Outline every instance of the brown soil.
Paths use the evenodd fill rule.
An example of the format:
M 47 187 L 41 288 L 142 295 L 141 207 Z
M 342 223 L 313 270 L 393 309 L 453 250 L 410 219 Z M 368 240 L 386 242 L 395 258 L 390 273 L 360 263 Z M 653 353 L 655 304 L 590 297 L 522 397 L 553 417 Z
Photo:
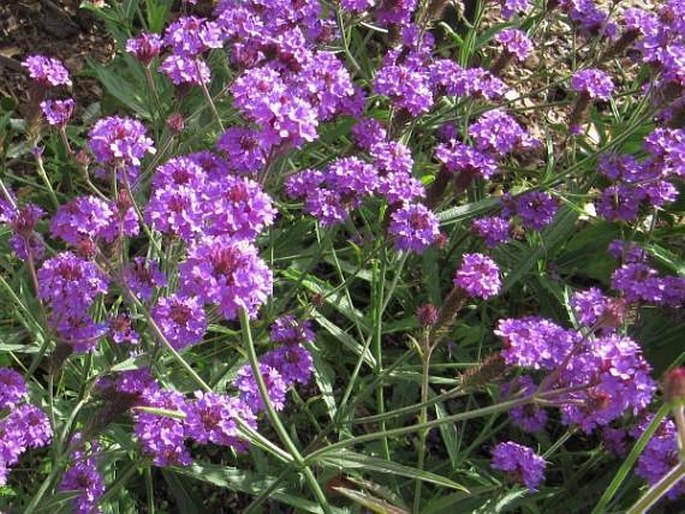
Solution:
M 84 70 L 88 59 L 105 62 L 113 56 L 115 49 L 112 39 L 90 11 L 78 8 L 82 0 L 0 0 L 0 99 L 9 97 L 14 105 L 23 105 L 28 99 L 28 77 L 20 63 L 27 56 L 33 54 L 41 54 L 61 59 L 74 77 Z M 103 92 L 95 79 L 84 77 L 74 81 L 74 88 L 71 94 L 75 97 L 77 105 L 84 108 L 100 98 Z

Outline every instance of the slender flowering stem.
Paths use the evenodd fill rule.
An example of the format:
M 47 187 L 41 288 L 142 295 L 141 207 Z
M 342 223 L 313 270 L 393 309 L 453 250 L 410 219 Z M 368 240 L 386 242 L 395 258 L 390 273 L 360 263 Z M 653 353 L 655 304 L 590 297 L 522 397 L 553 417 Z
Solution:
M 45 170 L 42 158 L 39 154 L 35 154 L 35 159 L 38 172 L 39 175 L 45 184 L 47 188 L 52 202 L 55 209 L 58 209 L 60 204 L 58 200 L 55 192 Z
M 317 499 L 320 505 L 326 513 L 331 513 L 332 511 L 323 492 L 312 471 L 305 462 L 282 423 L 272 403 L 265 383 L 262 376 L 252 337 L 248 312 L 244 309 L 240 309 L 240 322 L 244 345 L 268 418 L 292 457 L 297 466 L 301 468 L 309 485 Z
M 641 514 L 645 513 L 663 497 L 681 480 L 685 477 L 685 462 L 681 462 L 673 468 L 660 480 L 651 487 L 625 514 Z

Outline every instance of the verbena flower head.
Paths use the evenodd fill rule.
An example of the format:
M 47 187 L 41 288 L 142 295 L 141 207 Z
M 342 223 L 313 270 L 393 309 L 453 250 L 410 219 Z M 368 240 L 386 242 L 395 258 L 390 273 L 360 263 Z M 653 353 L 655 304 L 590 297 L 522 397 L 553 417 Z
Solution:
M 72 252 L 62 252 L 44 262 L 37 273 L 39 285 L 39 297 L 43 300 L 50 303 L 53 308 L 63 311 L 81 315 L 100 294 L 106 293 L 108 288 L 108 279 L 100 269 L 93 263 L 77 257 Z
M 387 138 L 387 132 L 378 120 L 371 118 L 362 118 L 355 124 L 351 131 L 352 138 L 358 147 L 364 150 L 369 150 L 374 144 L 382 142 Z
M 558 203 L 551 195 L 545 192 L 537 191 L 532 191 L 513 198 L 509 195 L 505 195 L 502 200 L 504 205 L 503 216 L 511 216 L 515 215 L 519 217 L 524 228 L 531 230 L 541 230 L 553 221 L 558 208 Z
M 259 257 L 257 248 L 248 241 L 217 237 L 207 237 L 188 248 L 186 260 L 179 265 L 180 279 L 182 291 L 196 295 L 205 303 L 216 305 L 220 313 L 228 320 L 238 319 L 240 309 L 245 309 L 251 318 L 256 317 L 258 311 L 272 293 L 273 281 L 272 273 L 263 260 Z
M 657 303 L 663 300 L 664 296 L 664 283 L 660 278 L 657 271 L 645 264 L 639 263 L 628 263 L 615 270 L 612 276 L 612 288 L 622 292 L 626 300 L 630 302 L 636 302 L 643 301 L 653 303 Z
M 169 25 L 165 31 L 164 41 L 172 50 L 174 54 L 182 56 L 194 57 L 212 48 L 219 48 L 223 47 L 223 34 L 218 24 L 209 20 L 195 16 L 184 16 Z
M 491 100 L 500 98 L 507 90 L 506 84 L 486 70 L 480 67 L 464 69 L 454 61 L 447 59 L 438 59 L 429 67 L 431 85 L 438 95 L 442 93 L 450 96 L 480 98 Z
M 68 71 L 60 60 L 40 55 L 30 55 L 20 64 L 28 70 L 29 76 L 35 81 L 47 87 L 64 85 L 68 86 L 72 85 Z
M 510 479 L 518 483 L 525 485 L 531 491 L 535 491 L 543 480 L 546 464 L 545 460 L 534 452 L 531 448 L 510 441 L 497 444 L 492 451 L 492 457 L 491 468 L 501 471 L 506 472 Z
M 64 127 L 70 119 L 73 113 L 74 103 L 73 99 L 69 98 L 64 100 L 44 100 L 40 105 L 42 111 L 49 125 L 60 127 Z
M 540 432 L 544 429 L 548 419 L 547 413 L 545 409 L 535 404 L 532 403 L 515 407 L 508 412 L 513 425 L 527 432 L 533 433 Z M 503 399 L 508 399 L 514 396 L 521 396 L 530 395 L 534 393 L 537 387 L 531 377 L 527 375 L 523 375 L 503 385 L 501 391 L 501 395 Z
M 563 374 L 562 385 L 571 388 L 587 385 L 588 387 L 569 394 L 561 407 L 562 422 L 566 424 L 578 424 L 587 434 L 598 426 L 604 426 L 626 413 L 637 414 L 649 405 L 656 390 L 656 384 L 650 375 L 651 367 L 644 359 L 639 345 L 629 338 L 615 334 L 611 334 L 587 341 L 583 352 L 575 354 Z
M 132 344 L 138 344 L 140 341 L 138 333 L 133 329 L 130 316 L 124 313 L 120 313 L 111 317 L 108 324 L 109 335 L 113 341 L 117 344 L 127 343 Z
M 95 514 L 103 511 L 98 504 L 106 489 L 104 481 L 97 468 L 97 462 L 95 456 L 86 454 L 85 450 L 77 450 L 70 455 L 70 464 L 64 473 L 59 488 L 60 491 L 78 491 L 80 494 L 73 500 L 74 512 L 78 514 Z
M 383 141 L 373 144 L 369 149 L 369 153 L 372 159 L 374 166 L 382 173 L 400 173 L 411 174 L 414 163 L 410 149 L 403 144 L 393 141 Z
M 53 434 L 48 417 L 43 411 L 33 405 L 21 404 L 11 408 L 8 413 L 0 422 L 0 485 L 6 485 L 9 468 L 17 464 L 21 456 L 27 449 L 43 447 L 50 443 Z
M 446 169 L 452 173 L 463 174 L 469 177 L 481 177 L 485 179 L 491 178 L 498 170 L 497 161 L 490 155 L 477 149 L 455 140 L 452 140 L 447 143 L 443 143 L 438 145 L 435 150 L 435 158 L 440 162 L 444 164 Z
M 164 287 L 167 283 L 166 277 L 161 271 L 157 262 L 143 257 L 135 257 L 129 265 L 127 265 L 124 271 L 124 278 L 128 287 L 132 293 L 142 300 L 150 300 L 155 287 Z
M 153 33 L 140 33 L 137 37 L 128 39 L 125 48 L 127 52 L 135 56 L 144 66 L 148 66 L 154 58 L 158 56 L 162 50 L 163 44 L 161 37 L 157 34 Z
M 261 362 L 277 370 L 280 374 L 287 387 L 289 387 L 297 383 L 304 385 L 308 384 L 311 379 L 314 370 L 313 359 L 310 353 L 303 345 L 294 343 L 288 343 L 280 346 L 262 356 Z
M 234 384 L 240 393 L 240 398 L 245 404 L 250 405 L 255 412 L 262 411 L 266 409 L 251 367 L 249 364 L 242 367 L 238 372 Z M 264 382 L 269 399 L 277 411 L 283 409 L 285 405 L 286 392 L 288 387 L 279 372 L 274 368 L 264 363 L 260 363 L 259 367 L 262 378 Z
M 260 185 L 252 180 L 245 177 L 226 176 L 223 180 L 217 181 L 207 187 L 202 204 L 203 212 L 203 221 L 206 226 L 204 233 L 217 236 L 229 236 L 237 238 L 253 240 L 264 230 L 273 223 L 276 212 L 269 195 L 265 193 Z
M 439 224 L 437 218 L 433 212 L 422 204 L 417 204 L 407 203 L 392 214 L 387 232 L 394 238 L 395 246 L 398 250 L 407 251 L 421 254 L 430 246 L 435 243 L 439 235 Z
M 195 85 L 199 85 L 208 84 L 211 79 L 211 71 L 208 65 L 202 59 L 181 55 L 173 54 L 164 58 L 157 71 L 166 74 L 174 85 L 179 86 L 186 84 Z
M 574 91 L 587 94 L 591 99 L 608 100 L 611 96 L 615 87 L 610 76 L 606 73 L 596 69 L 586 69 L 578 72 L 574 74 L 571 80 L 571 87 Z
M 505 29 L 498 33 L 494 38 L 495 41 L 504 47 L 507 52 L 515 56 L 518 61 L 521 62 L 525 61 L 531 53 L 533 49 L 533 43 L 523 31 L 516 29 Z
M 207 323 L 203 306 L 199 299 L 194 297 L 174 295 L 160 298 L 151 313 L 154 320 L 169 343 L 178 350 L 200 342 L 203 338 L 207 328 Z
M 124 118 L 117 116 L 111 116 L 98 121 L 90 131 L 88 136 L 90 147 L 94 154 L 97 161 L 102 164 L 121 164 L 129 166 L 139 166 L 143 157 L 148 153 L 152 154 L 156 152 L 152 140 L 147 135 L 147 130 L 142 123 L 131 118 Z
M 389 173 L 379 178 L 377 193 L 386 198 L 389 204 L 401 204 L 405 202 L 412 202 L 424 198 L 426 194 L 425 188 L 421 182 L 413 177 L 409 173 L 401 172 Z
M 122 213 L 116 205 L 94 196 L 80 196 L 59 207 L 51 223 L 51 235 L 77 247 L 85 240 L 96 241 L 100 240 L 110 243 L 120 236 L 136 236 L 139 231 L 139 224 L 137 214 L 132 206 Z
M 187 435 L 182 418 L 188 412 L 188 406 L 182 395 L 175 391 L 154 388 L 143 390 L 141 405 L 154 408 L 167 410 L 181 417 L 160 415 L 160 414 L 134 409 L 134 433 L 144 453 L 152 457 L 155 466 L 189 466 L 192 461 L 189 451 L 185 444 Z
M 217 445 L 230 447 L 238 451 L 245 451 L 249 445 L 239 434 L 239 425 L 235 419 L 239 418 L 253 428 L 257 428 L 256 418 L 250 406 L 237 398 L 222 394 L 195 392 L 195 399 L 187 404 L 186 412 L 187 416 L 183 422 L 185 431 L 188 437 L 201 444 L 211 443 Z
M 388 97 L 396 108 L 405 110 L 415 117 L 429 111 L 433 105 L 433 93 L 430 86 L 430 76 L 424 69 L 401 65 L 388 64 L 379 69 L 375 77 L 374 88 L 377 93 Z
M 502 16 L 507 20 L 511 19 L 515 14 L 524 12 L 528 10 L 529 4 L 529 0 L 500 0 Z
M 509 115 L 502 109 L 494 109 L 483 114 L 476 123 L 472 124 L 469 129 L 469 135 L 474 139 L 477 148 L 485 152 L 491 152 L 498 156 L 502 156 L 518 149 L 526 149 L 534 147 L 537 143 L 517 122 L 514 118 Z
M 271 143 L 265 139 L 260 132 L 254 129 L 242 127 L 231 127 L 225 131 L 218 141 L 216 147 L 225 154 L 229 165 L 231 169 L 241 174 L 251 175 L 262 169 L 266 162 L 271 150 Z
M 464 290 L 469 296 L 483 299 L 487 299 L 497 295 L 502 287 L 499 268 L 496 263 L 490 258 L 482 254 L 475 253 L 473 254 L 464 254 L 461 267 L 457 271 L 453 280 L 454 285 Z
M 27 398 L 28 393 L 25 382 L 21 374 L 9 368 L 0 368 L 0 410 L 13 408 Z
M 306 320 L 298 320 L 292 315 L 284 315 L 275 320 L 270 329 L 270 339 L 274 342 L 289 344 L 295 344 L 313 342 L 315 336 L 310 321 Z
M 501 353 L 506 363 L 524 368 L 553 370 L 561 363 L 580 339 L 580 335 L 576 332 L 564 329 L 546 319 L 535 317 L 525 317 L 520 319 L 503 319 L 498 321 L 495 334 L 502 338 L 504 347 Z
M 507 242 L 510 240 L 512 232 L 511 222 L 508 218 L 495 216 L 485 217 L 473 220 L 471 226 L 473 232 L 477 235 L 484 239 L 486 246 L 490 247 L 494 247 Z
M 660 481 L 669 471 L 679 463 L 677 435 L 677 429 L 675 423 L 668 419 L 663 419 L 654 435 L 650 438 L 640 456 L 635 470 L 636 474 L 648 482 L 648 484 L 653 485 Z M 631 436 L 638 439 L 653 420 L 653 416 L 649 416 L 640 423 L 631 432 Z M 685 482 L 680 481 L 665 494 L 667 498 L 674 499 L 685 493 Z

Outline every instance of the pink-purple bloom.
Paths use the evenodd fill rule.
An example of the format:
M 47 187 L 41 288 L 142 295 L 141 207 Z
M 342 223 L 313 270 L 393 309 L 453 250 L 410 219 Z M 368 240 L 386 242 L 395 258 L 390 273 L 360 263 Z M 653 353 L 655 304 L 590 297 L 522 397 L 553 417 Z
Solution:
M 610 76 L 606 73 L 596 69 L 587 69 L 575 73 L 571 80 L 571 88 L 577 92 L 587 94 L 590 98 L 600 100 L 608 100 L 611 96 L 614 90 L 614 85 Z
M 47 87 L 54 86 L 71 85 L 69 73 L 60 60 L 40 55 L 30 55 L 20 64 L 28 70 L 31 79 Z
M 395 246 L 398 250 L 407 251 L 421 254 L 430 246 L 435 243 L 439 235 L 439 225 L 438 220 L 434 213 L 422 204 L 418 203 L 407 203 L 391 214 L 390 223 L 388 229 L 388 234 L 394 238 Z
M 70 98 L 63 100 L 44 100 L 40 105 L 42 111 L 49 125 L 60 127 L 64 127 L 70 119 L 73 113 L 74 105 L 74 100 Z
M 207 329 L 207 323 L 204 309 L 199 299 L 191 296 L 182 296 L 175 294 L 171 296 L 159 298 L 156 305 L 151 312 L 153 319 L 166 339 L 175 349 L 179 350 L 198 343 L 202 340 Z
M 501 281 L 499 268 L 495 262 L 489 257 L 482 254 L 475 253 L 471 254 L 464 254 L 461 266 L 457 271 L 454 277 L 453 284 L 466 292 L 468 296 L 487 299 L 497 295 L 500 291 L 502 285 Z
M 544 478 L 544 472 L 546 465 L 546 461 L 531 448 L 516 443 L 511 441 L 500 443 L 492 450 L 492 460 L 491 464 L 492 468 L 507 473 L 510 479 L 518 483 L 525 485 L 531 491 L 535 491 Z

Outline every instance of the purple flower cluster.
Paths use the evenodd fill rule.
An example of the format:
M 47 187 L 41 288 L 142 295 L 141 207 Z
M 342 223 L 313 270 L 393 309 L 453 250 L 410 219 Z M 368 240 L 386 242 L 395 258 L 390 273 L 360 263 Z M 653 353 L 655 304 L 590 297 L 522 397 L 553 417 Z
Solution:
M 256 429 L 256 419 L 251 407 L 237 398 L 222 394 L 197 392 L 190 400 L 178 392 L 162 388 L 150 375 L 147 369 L 123 372 L 115 381 L 115 388 L 118 392 L 135 398 L 135 404 L 132 409 L 135 435 L 144 453 L 152 458 L 156 466 L 180 465 L 185 466 L 191 463 L 190 451 L 187 445 L 188 440 L 204 445 L 211 444 L 230 447 L 238 451 L 244 451 L 247 447 L 247 443 L 239 434 L 239 419 L 252 429 Z
M 125 48 L 127 52 L 135 56 L 143 65 L 148 66 L 152 61 L 156 57 L 161 53 L 163 46 L 163 42 L 161 38 L 158 34 L 150 33 L 140 33 L 137 37 L 127 40 Z
M 635 470 L 636 474 L 652 485 L 656 484 L 667 473 L 680 462 L 678 447 L 678 437 L 676 425 L 670 420 L 664 419 L 641 453 Z M 629 432 L 633 438 L 638 439 L 646 429 L 653 419 L 653 415 L 645 419 Z M 666 494 L 667 498 L 673 499 L 685 493 L 685 482 L 681 481 L 670 488 Z
M 231 237 L 252 240 L 274 222 L 275 212 L 270 198 L 257 183 L 249 179 L 229 175 L 224 161 L 209 152 L 173 158 L 158 168 L 152 182 L 153 188 L 145 213 L 146 220 L 154 228 L 166 234 L 177 236 L 189 242 L 206 235 Z
M 133 237 L 138 235 L 139 229 L 139 220 L 134 208 L 130 205 L 123 213 L 115 204 L 94 196 L 80 196 L 59 207 L 51 222 L 51 236 L 59 238 L 77 248 L 81 247 L 84 242 L 94 242 L 103 241 L 110 244 L 116 239 L 124 236 Z
M 551 372 L 555 379 L 551 385 L 563 389 L 568 388 L 574 392 L 565 393 L 558 400 L 563 423 L 577 425 L 588 433 L 598 426 L 605 426 L 627 412 L 637 413 L 650 403 L 656 389 L 655 383 L 650 376 L 651 368 L 642 355 L 640 347 L 631 339 L 610 333 L 597 337 L 583 337 L 580 333 L 564 329 L 545 319 L 529 318 L 500 320 L 494 333 L 503 338 L 504 346 L 502 356 L 508 364 L 530 369 L 539 369 Z
M 533 49 L 533 43 L 523 31 L 516 29 L 504 29 L 495 36 L 494 40 L 503 47 L 506 52 L 515 56 L 518 61 L 521 62 L 525 61 L 531 53 Z
M 595 69 L 587 69 L 575 73 L 571 79 L 571 88 L 576 92 L 587 95 L 590 99 L 604 100 L 608 100 L 611 96 L 614 90 L 614 85 L 609 75 L 602 71 Z
M 142 158 L 148 153 L 152 154 L 156 151 L 152 140 L 147 135 L 147 131 L 144 125 L 140 122 L 131 118 L 123 118 L 116 115 L 98 120 L 88 134 L 90 147 L 97 161 L 101 164 L 124 169 L 132 176 L 136 174 Z
M 618 30 L 617 24 L 610 19 L 609 12 L 600 8 L 594 0 L 560 0 L 559 4 L 562 9 L 567 12 L 571 21 L 579 27 L 582 33 L 588 37 L 600 34 L 604 35 L 612 39 L 616 37 Z
M 511 239 L 512 232 L 512 228 L 510 220 L 504 217 L 496 216 L 491 216 L 473 220 L 471 226 L 472 231 L 477 235 L 483 239 L 486 245 L 491 248 L 507 242 Z
M 71 82 L 68 70 L 64 66 L 62 62 L 57 59 L 38 55 L 33 55 L 26 58 L 21 64 L 28 71 L 30 78 L 45 87 L 58 86 L 66 85 L 70 86 Z
M 491 468 L 507 473 L 508 477 L 515 482 L 525 485 L 531 491 L 535 491 L 543 480 L 546 463 L 544 459 L 536 453 L 530 448 L 511 441 L 500 443 L 492 449 L 492 457 Z
M 106 326 L 93 321 L 88 312 L 97 298 L 108 291 L 108 279 L 95 263 L 80 258 L 70 252 L 63 252 L 44 262 L 37 274 L 39 286 L 39 297 L 51 308 L 50 323 L 62 340 L 73 346 L 75 351 L 90 351 L 94 349 L 98 341 L 106 332 Z
M 49 125 L 60 127 L 65 127 L 67 123 L 70 119 L 73 113 L 74 105 L 74 100 L 70 98 L 63 100 L 44 100 L 40 105 L 42 111 Z
M 485 69 L 478 67 L 465 69 L 452 60 L 444 59 L 437 59 L 429 67 L 431 84 L 436 95 L 445 94 L 449 96 L 473 98 L 482 98 L 488 100 L 500 99 L 508 89 L 505 83 Z
M 48 418 L 42 410 L 26 402 L 28 397 L 26 384 L 21 375 L 10 369 L 0 367 L 0 411 L 7 411 L 7 415 L 0 420 L 0 486 L 7 484 L 9 470 L 29 448 L 39 448 L 48 445 L 52 438 L 52 429 Z
M 299 320 L 292 315 L 285 315 L 275 320 L 271 327 L 270 333 L 270 337 L 273 342 L 288 344 L 294 344 L 309 343 L 313 342 L 315 336 L 311 326 L 311 322 Z
M 152 297 L 155 288 L 160 287 L 164 287 L 167 283 L 166 276 L 160 271 L 158 262 L 140 257 L 135 257 L 127 266 L 124 270 L 124 278 L 129 289 L 135 296 L 142 300 L 147 301 Z
M 457 271 L 453 281 L 455 286 L 460 288 L 466 292 L 468 296 L 486 299 L 496 296 L 499 292 L 502 286 L 499 268 L 495 262 L 490 258 L 482 254 L 464 254 L 462 265 Z
M 205 304 L 216 305 L 220 313 L 228 320 L 238 319 L 240 309 L 246 310 L 250 317 L 255 317 L 260 306 L 264 304 L 272 293 L 273 278 L 271 271 L 259 256 L 257 248 L 250 241 L 223 237 L 207 237 L 189 246 L 185 260 L 179 266 L 181 290 L 184 294 L 195 295 Z
M 549 193 L 538 191 L 532 191 L 513 197 L 509 194 L 505 194 L 502 199 L 503 207 L 502 216 L 507 217 L 517 216 L 520 220 L 523 227 L 528 230 L 541 230 L 553 221 L 558 208 L 558 203 Z
M 451 173 L 459 174 L 467 179 L 471 177 L 481 177 L 484 179 L 490 179 L 498 170 L 497 165 L 497 161 L 491 154 L 452 139 L 449 142 L 440 144 L 435 148 L 435 158 L 444 165 L 444 168 Z
M 675 276 L 659 276 L 658 271 L 643 263 L 635 262 L 624 264 L 612 273 L 612 288 L 622 293 L 627 302 L 642 302 L 651 304 L 664 305 L 675 308 L 682 306 L 685 302 L 685 277 Z
M 421 254 L 430 246 L 436 242 L 440 233 L 438 219 L 432 211 L 420 203 L 415 204 L 407 203 L 404 206 L 392 213 L 388 229 L 388 233 L 394 238 L 396 248 L 402 251 L 407 251 Z
M 82 449 L 77 450 L 72 453 L 70 457 L 70 464 L 63 476 L 59 488 L 60 491 L 80 492 L 80 494 L 73 500 L 74 512 L 78 514 L 100 514 L 102 511 L 98 504 L 106 489 L 103 478 L 98 471 L 96 457 L 92 454 L 97 451 L 97 446 L 91 443 L 91 454 L 87 455 L 86 451 Z
M 207 323 L 204 309 L 201 302 L 197 297 L 174 295 L 160 298 L 151 313 L 155 322 L 168 342 L 177 350 L 196 344 L 202 340 L 207 328 Z
M 516 120 L 502 109 L 495 109 L 485 113 L 473 124 L 469 128 L 469 136 L 473 138 L 478 149 L 482 151 L 491 153 L 496 156 L 500 157 L 516 150 L 524 150 L 536 147 L 540 143 L 531 137 L 525 129 L 519 125 Z
M 251 407 L 256 412 L 265 410 L 265 405 L 259 390 L 257 381 L 251 367 L 248 363 L 238 371 L 234 384 L 240 395 L 240 400 Z M 286 394 L 288 387 L 281 374 L 277 369 L 264 363 L 260 363 L 259 368 L 260 374 L 264 383 L 268 397 L 275 410 L 279 411 L 283 409 L 285 405 Z
M 17 257 L 23 260 L 28 260 L 29 256 L 35 263 L 43 257 L 45 246 L 41 235 L 35 231 L 36 226 L 45 213 L 40 207 L 33 204 L 26 204 L 22 206 L 14 206 L 7 202 L 0 200 L 0 223 L 5 223 L 9 225 L 13 233 L 10 239 L 10 245 Z

